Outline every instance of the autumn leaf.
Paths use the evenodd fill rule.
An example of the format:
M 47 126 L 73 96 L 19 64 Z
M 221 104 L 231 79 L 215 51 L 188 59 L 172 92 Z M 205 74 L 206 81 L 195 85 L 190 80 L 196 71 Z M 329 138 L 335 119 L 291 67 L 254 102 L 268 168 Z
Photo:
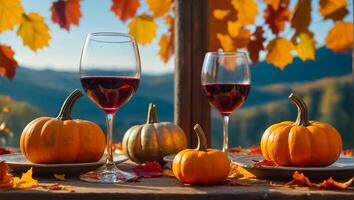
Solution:
M 51 38 L 47 24 L 45 24 L 44 19 L 44 18 L 37 13 L 33 12 L 32 12 L 27 15 L 23 15 L 23 21 L 18 30 L 17 31 L 17 35 L 21 37 L 24 45 L 29 47 L 30 48 L 34 51 L 35 51 L 40 48 L 42 48 L 49 45 L 49 41 Z
M 353 153 L 353 149 L 347 149 L 342 151 L 342 155 L 347 156 L 351 156 L 351 158 L 354 154 Z
M 38 187 L 38 181 L 32 178 L 32 174 L 33 174 L 32 168 L 30 168 L 27 172 L 22 174 L 21 178 L 17 177 L 14 177 L 13 180 L 13 188 L 21 189 L 25 189 L 29 188 Z
M 116 16 L 120 18 L 120 20 L 124 22 L 129 19 L 135 16 L 137 10 L 140 6 L 140 4 L 139 0 L 112 0 L 111 12 L 112 10 Z
M 327 47 L 335 52 L 344 52 L 348 50 L 353 48 L 353 22 L 349 22 L 337 21 L 334 26 L 329 30 L 325 39 L 325 42 Z
M 150 9 L 154 15 L 155 17 L 159 17 L 163 16 L 167 14 L 172 4 L 172 0 L 157 0 L 159 1 L 153 0 L 146 0 L 146 2 Z
M 221 20 L 223 20 L 230 12 L 230 10 L 229 9 L 225 10 L 221 9 L 216 9 L 213 11 L 213 15 L 216 19 Z
M 232 0 L 232 4 L 235 9 L 236 11 L 237 9 L 237 20 L 241 23 L 245 25 L 249 24 L 253 24 L 255 19 L 258 14 L 258 9 L 257 2 L 254 0 Z
M 169 26 L 168 33 L 163 34 L 160 39 L 159 43 L 158 43 L 160 48 L 159 53 L 160 58 L 161 58 L 164 63 L 167 63 L 170 57 L 173 55 L 174 51 L 174 18 L 170 16 L 167 16 L 165 20 L 166 24 Z
M 304 33 L 309 32 L 309 27 L 311 20 L 311 1 L 305 0 L 299 0 L 294 9 L 291 20 L 291 28 L 292 26 L 295 30 L 295 32 L 294 37 L 295 37 L 301 33 Z
M 133 36 L 134 36 L 138 43 L 142 44 L 143 45 L 151 42 L 156 35 L 156 31 L 158 27 L 158 25 L 156 24 L 151 16 L 144 14 L 134 18 L 129 24 L 129 33 Z
M 332 179 L 334 178 L 331 177 L 326 180 L 320 183 L 321 184 L 316 184 L 316 187 L 323 188 L 338 188 L 345 189 L 349 187 L 352 183 L 354 179 L 354 177 L 345 182 L 338 182 Z
M 234 44 L 235 48 L 243 48 L 247 46 L 250 40 L 251 34 L 251 33 L 248 29 L 242 28 L 241 28 L 238 33 L 236 37 L 232 40 L 234 40 Z
M 0 188 L 11 188 L 12 186 L 12 177 L 9 173 L 8 170 L 9 170 L 8 166 L 5 161 L 0 161 Z
M 8 154 L 13 153 L 14 153 L 14 150 L 13 149 L 5 148 L 0 148 L 0 155 Z
M 288 5 L 289 1 L 290 0 L 262 0 L 265 2 L 269 5 L 273 7 L 272 8 L 275 10 L 279 10 L 277 9 L 281 6 L 279 5 Z
M 263 30 L 261 26 L 257 26 L 255 31 L 252 35 L 248 44 L 247 47 L 248 53 L 249 51 L 250 58 L 254 64 L 257 64 L 259 60 L 259 54 L 261 50 L 264 50 L 264 46 L 263 44 L 265 40 L 265 39 L 263 36 L 264 31 Z
M 304 174 L 297 171 L 295 171 L 293 175 L 293 180 L 286 184 L 287 185 L 294 185 L 310 187 L 314 185 L 313 184 Z
M 235 49 L 232 38 L 227 34 L 223 34 L 219 33 L 218 32 L 217 37 L 220 42 L 221 46 L 224 51 L 234 51 Z
M 347 0 L 320 0 L 319 3 L 319 8 L 320 16 L 321 14 L 324 18 L 325 19 L 331 19 L 335 21 L 341 20 L 348 14 L 347 5 Z
M 80 0 L 69 0 L 65 1 L 63 0 L 59 0 L 55 2 L 54 2 L 51 7 L 50 9 L 52 13 L 52 21 L 59 24 L 61 28 L 63 28 L 67 30 L 70 30 L 70 24 L 79 25 L 79 20 L 81 16 L 80 5 Z
M 313 34 L 310 32 L 308 33 L 300 33 L 299 37 L 300 41 L 295 47 L 295 49 L 299 57 L 302 61 L 310 60 L 314 60 L 315 58 L 315 53 L 316 49 L 315 46 L 315 42 Z
M 237 20 L 235 21 L 228 21 L 227 29 L 230 36 L 235 37 L 238 35 L 240 28 L 241 30 L 242 24 Z
M 18 64 L 14 58 L 14 53 L 10 46 L 2 45 L 0 45 L 0 74 L 1 76 L 5 76 L 11 79 L 14 77 L 16 69 L 18 66 Z
M 248 153 L 246 154 L 251 155 L 261 155 L 262 154 L 261 149 L 261 147 L 259 146 L 252 145 L 250 148 Z
M 22 21 L 22 16 L 24 11 L 22 6 L 20 0 L 0 0 L 0 32 L 11 29 L 16 25 L 20 24 Z
M 266 48 L 268 52 L 266 59 L 267 63 L 273 64 L 275 66 L 281 69 L 284 69 L 286 65 L 292 63 L 293 59 L 291 52 L 294 48 L 293 44 L 286 39 L 282 38 L 278 37 L 280 38 L 276 38 L 269 42 L 269 43 Z
M 245 149 L 240 146 L 236 146 L 238 147 L 233 147 L 229 149 L 229 152 L 232 153 L 240 153 L 245 151 Z
M 261 167 L 272 166 L 276 166 L 276 164 L 272 161 L 264 159 L 259 161 L 253 161 L 256 162 L 252 165 L 255 167 Z
M 290 15 L 290 11 L 287 5 L 283 6 L 283 5 L 280 6 L 278 10 L 274 10 L 272 6 L 268 5 L 265 11 L 265 13 L 264 17 L 265 21 L 269 26 L 273 33 L 277 35 L 284 30 L 285 24 L 287 20 L 288 20 Z
M 54 178 L 57 180 L 61 181 L 65 181 L 66 179 L 65 178 L 65 174 L 53 174 Z
M 137 178 L 146 178 L 157 177 L 162 176 L 164 171 L 160 164 L 159 163 L 154 161 L 155 162 L 149 162 L 143 163 L 133 168 L 133 172 L 139 177 Z

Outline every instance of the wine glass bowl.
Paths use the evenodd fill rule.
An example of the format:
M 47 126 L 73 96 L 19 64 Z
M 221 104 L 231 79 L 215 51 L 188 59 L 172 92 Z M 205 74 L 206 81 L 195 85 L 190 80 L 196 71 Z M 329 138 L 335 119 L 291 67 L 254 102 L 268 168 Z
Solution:
M 249 63 L 248 64 L 247 54 L 243 52 L 224 52 L 221 51 L 217 52 L 210 52 L 206 53 L 203 64 L 201 75 L 201 79 L 202 87 L 209 102 L 223 117 L 223 151 L 228 152 L 228 126 L 229 116 L 245 102 L 249 93 L 251 85 Z
M 107 160 L 105 166 L 97 172 L 102 182 L 109 183 L 117 183 L 124 173 L 117 168 L 113 162 L 112 141 L 112 134 L 114 117 L 117 110 L 129 101 L 135 93 L 139 85 L 140 80 L 141 68 L 140 58 L 139 54 L 138 47 L 133 37 L 128 34 L 111 32 L 89 33 L 82 51 L 80 63 L 80 80 L 86 94 L 91 101 L 104 111 L 106 117 L 107 133 Z

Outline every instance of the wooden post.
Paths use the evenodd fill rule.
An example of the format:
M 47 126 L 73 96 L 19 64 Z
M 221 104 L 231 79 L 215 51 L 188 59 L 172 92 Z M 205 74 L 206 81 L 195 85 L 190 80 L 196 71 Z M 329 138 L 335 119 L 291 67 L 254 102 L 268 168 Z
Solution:
M 205 131 L 209 146 L 210 144 L 210 109 L 206 98 L 202 91 L 200 77 L 203 60 L 208 48 L 208 1 L 204 0 L 176 0 L 176 31 L 175 44 L 176 48 L 175 53 L 176 58 L 175 62 L 174 111 L 175 122 L 185 131 L 188 140 L 191 147 L 196 147 L 196 138 L 192 131 L 195 124 L 199 123 Z

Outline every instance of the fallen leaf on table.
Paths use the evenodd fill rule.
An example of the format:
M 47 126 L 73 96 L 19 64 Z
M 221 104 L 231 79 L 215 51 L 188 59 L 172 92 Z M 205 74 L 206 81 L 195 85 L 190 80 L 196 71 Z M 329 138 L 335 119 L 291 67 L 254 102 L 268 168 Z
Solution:
M 75 190 L 71 189 L 71 186 L 64 186 L 56 183 L 56 184 L 45 185 L 41 185 L 41 187 L 48 190 L 52 190 L 56 191 L 61 190 L 65 190 L 71 192 L 75 192 Z
M 0 161 L 0 188 L 11 188 L 12 186 L 12 176 L 8 173 L 8 169 L 9 169 L 5 161 Z
M 236 146 L 238 147 L 233 147 L 229 149 L 229 152 L 232 153 L 238 153 L 243 152 L 246 150 L 244 149 L 240 146 Z
M 231 162 L 230 165 L 230 171 L 228 177 L 230 179 L 245 177 L 248 178 L 255 178 L 255 176 L 246 170 L 239 166 Z
M 65 178 L 65 174 L 53 174 L 54 178 L 60 181 L 65 181 L 66 179 Z
M 251 146 L 248 153 L 246 154 L 251 155 L 261 155 L 262 154 L 260 146 L 256 146 L 254 145 L 252 146 Z
M 253 161 L 256 162 L 252 165 L 256 167 L 273 166 L 277 166 L 276 165 L 273 161 L 269 161 L 269 160 L 264 159 L 260 161 Z
M 133 172 L 139 177 L 137 178 L 149 178 L 162 176 L 164 171 L 160 164 L 159 163 L 154 161 L 155 162 L 149 162 L 143 163 L 133 168 Z
M 6 148 L 0 148 L 0 155 L 8 154 L 13 153 L 14 153 L 14 150 Z
M 354 154 L 353 153 L 353 149 L 346 149 L 348 150 L 343 150 L 342 155 L 347 156 L 353 156 Z
M 31 167 L 28 171 L 22 174 L 21 178 L 18 177 L 14 177 L 12 182 L 13 188 L 22 189 L 24 189 L 38 187 L 38 181 L 32 178 L 32 174 L 33 174 L 32 168 Z
M 293 180 L 287 183 L 286 185 L 291 185 L 306 186 L 310 187 L 314 185 L 313 184 L 304 174 L 297 171 L 295 171 L 293 175 Z
M 332 177 L 329 178 L 321 183 L 320 184 L 316 184 L 316 187 L 323 188 L 338 188 L 345 189 L 349 187 L 353 181 L 354 179 L 354 177 L 345 182 L 340 182 L 334 181 Z

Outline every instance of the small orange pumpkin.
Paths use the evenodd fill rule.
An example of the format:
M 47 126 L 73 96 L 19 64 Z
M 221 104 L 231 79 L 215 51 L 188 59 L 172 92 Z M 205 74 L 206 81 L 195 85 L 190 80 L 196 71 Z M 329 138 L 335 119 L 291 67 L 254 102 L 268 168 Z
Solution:
M 70 115 L 73 106 L 77 99 L 82 96 L 81 91 L 77 89 L 71 93 L 65 101 L 61 109 L 59 114 L 56 118 L 42 117 L 35 119 L 28 124 L 23 131 L 20 140 L 20 147 L 21 151 L 27 159 L 33 163 L 73 163 L 94 162 L 99 160 L 103 155 L 105 147 L 105 138 L 104 134 L 99 126 L 92 122 L 78 119 L 72 120 Z
M 297 166 L 301 167 L 320 166 L 327 166 L 335 162 L 339 157 L 342 150 L 342 140 L 340 135 L 336 129 L 329 124 L 308 120 L 308 111 L 304 102 L 300 99 L 292 94 L 288 97 L 298 107 L 298 114 L 296 122 L 287 121 L 272 125 L 263 134 L 261 141 L 261 148 L 264 159 L 272 161 L 276 164 L 282 166 Z
M 230 162 L 225 153 L 219 150 L 209 148 L 208 150 L 205 136 L 203 131 L 199 124 L 194 125 L 194 129 L 198 139 L 198 145 L 196 149 L 186 149 L 179 152 L 174 158 L 172 166 L 173 172 L 176 178 L 180 181 L 184 183 L 196 185 L 213 184 L 218 183 L 224 181 L 227 177 L 230 170 Z

